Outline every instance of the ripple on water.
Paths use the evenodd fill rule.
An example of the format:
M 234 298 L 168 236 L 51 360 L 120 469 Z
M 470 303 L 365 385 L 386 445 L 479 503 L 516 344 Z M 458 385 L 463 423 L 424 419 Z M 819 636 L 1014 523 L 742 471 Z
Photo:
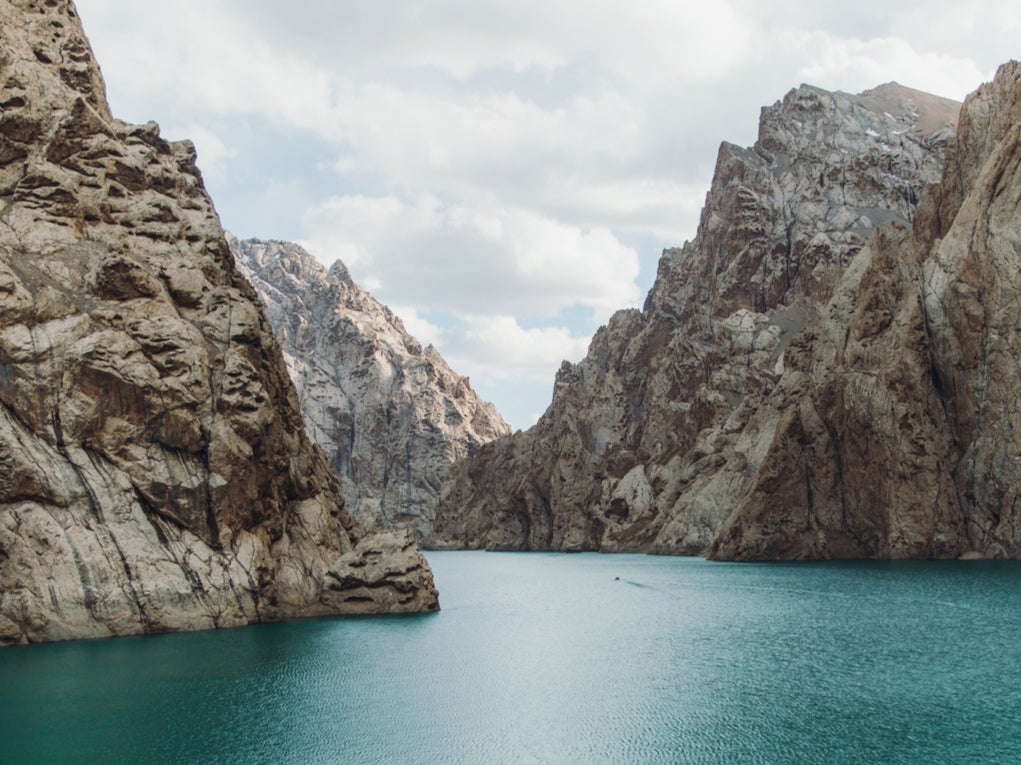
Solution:
M 12 649 L 0 652 L 0 730 L 3 762 L 294 763 L 608 763 L 1009 762 L 1021 746 L 1021 641 L 1016 641 L 1021 602 L 1021 568 L 1016 564 L 825 564 L 733 565 L 641 556 L 446 553 L 429 555 L 443 596 L 443 612 L 425 617 L 308 621 L 223 632 Z

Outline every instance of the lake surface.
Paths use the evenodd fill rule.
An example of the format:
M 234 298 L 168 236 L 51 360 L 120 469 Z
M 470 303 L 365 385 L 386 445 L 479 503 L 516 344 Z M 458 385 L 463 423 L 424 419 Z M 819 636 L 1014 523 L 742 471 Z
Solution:
M 472 553 L 428 553 L 441 591 L 442 612 L 429 616 L 318 620 L 223 631 L 0 649 L 0 763 L 388 763 L 1010 763 L 1021 761 L 1021 564 L 1014 562 L 724 564 L 680 557 Z

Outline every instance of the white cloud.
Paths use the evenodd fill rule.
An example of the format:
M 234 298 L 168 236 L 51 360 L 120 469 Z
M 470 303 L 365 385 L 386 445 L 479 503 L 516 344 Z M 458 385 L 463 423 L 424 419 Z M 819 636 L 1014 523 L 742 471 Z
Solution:
M 550 383 L 563 360 L 578 361 L 585 355 L 591 337 L 573 335 L 568 328 L 561 326 L 550 326 L 523 328 L 513 316 L 501 315 L 463 316 L 456 332 L 456 340 L 445 353 L 453 368 L 473 368 L 472 374 L 484 384 L 511 381 Z
M 918 52 L 904 39 L 893 37 L 876 38 L 865 41 L 854 39 L 839 39 L 827 32 L 794 32 L 784 36 L 783 43 L 787 51 L 798 51 L 803 61 L 799 68 L 799 74 L 804 81 L 829 83 L 830 87 L 856 92 L 893 80 L 914 88 L 954 98 L 962 98 L 982 81 L 985 75 L 972 60 L 950 55 Z
M 433 345 L 438 348 L 444 345 L 450 333 L 439 325 L 421 316 L 418 310 L 414 307 L 395 305 L 390 305 L 391 310 L 400 318 L 407 331 L 423 345 Z
M 195 124 L 178 129 L 173 127 L 172 133 L 188 136 L 195 144 L 197 155 L 197 163 L 201 170 L 206 181 L 213 183 L 221 183 L 226 181 L 227 175 L 227 168 L 229 161 L 237 155 L 237 151 L 226 143 L 217 133 L 201 124 Z
M 455 369 L 476 378 L 547 376 L 546 396 L 559 361 L 583 353 L 594 316 L 639 303 L 654 273 L 657 252 L 637 252 L 623 242 L 678 244 L 693 236 L 720 140 L 752 143 L 759 109 L 803 81 L 831 89 L 858 91 L 888 81 L 958 98 L 992 75 L 996 65 L 1016 54 L 1021 25 L 1021 5 L 1014 0 L 931 0 L 925 4 L 867 0 L 836 6 L 811 0 L 565 0 L 559 1 L 400 0 L 396 3 L 317 0 L 76 0 L 104 73 L 115 115 L 134 121 L 158 120 L 170 138 L 192 138 L 225 224 L 240 235 L 297 238 L 325 262 L 341 257 L 359 282 L 399 309 L 412 332 L 456 360 Z M 497 402 L 501 408 L 522 407 L 519 421 L 546 402 Z
M 512 205 L 553 215 L 579 226 L 649 226 L 683 239 L 694 232 L 678 226 L 676 183 L 683 164 L 659 160 L 677 138 L 670 125 L 681 117 L 671 102 L 687 83 L 708 83 L 744 62 L 751 30 L 727 3 L 617 2 L 486 4 L 451 2 L 406 3 L 397 15 L 389 7 L 355 3 L 340 9 L 327 3 L 238 3 L 225 0 L 180 0 L 172 6 L 139 0 L 124 19 L 123 0 L 83 0 L 82 13 L 103 20 L 96 41 L 113 76 L 110 93 L 115 103 L 141 104 L 125 116 L 140 120 L 171 113 L 173 137 L 186 137 L 176 126 L 199 125 L 203 114 L 229 126 L 229 119 L 256 120 L 309 133 L 336 145 L 335 165 L 345 186 L 414 195 L 428 193 L 456 202 L 491 195 L 490 204 Z M 126 32 L 122 25 L 143 15 L 153 23 Z
M 345 196 L 332 198 L 306 214 L 305 225 L 310 234 L 301 244 L 325 261 L 343 260 L 359 283 L 377 283 L 379 299 L 421 309 L 480 315 L 487 312 L 521 316 L 550 318 L 569 306 L 582 306 L 602 312 L 637 304 L 642 296 L 636 282 L 639 270 L 638 254 L 624 245 L 607 229 L 582 230 L 524 209 L 449 204 L 429 195 L 408 203 L 396 197 Z
M 391 75 L 411 69 L 431 70 L 464 82 L 485 70 L 549 73 L 582 61 L 598 73 L 644 83 L 662 74 L 693 80 L 714 78 L 737 67 L 743 59 L 750 26 L 729 0 L 710 3 L 663 0 L 561 0 L 556 3 L 534 0 L 480 4 L 471 0 L 420 0 L 393 5 L 362 2 L 347 3 L 341 11 L 332 3 L 312 2 L 286 4 L 248 1 L 243 6 L 252 24 L 271 31 L 291 48 L 305 50 L 310 58 L 350 72 L 360 80 L 384 67 Z

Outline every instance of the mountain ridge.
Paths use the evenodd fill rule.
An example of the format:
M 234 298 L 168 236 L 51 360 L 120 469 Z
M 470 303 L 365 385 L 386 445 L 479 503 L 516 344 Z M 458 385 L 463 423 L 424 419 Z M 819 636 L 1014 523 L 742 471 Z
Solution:
M 368 533 L 350 517 L 322 452 L 308 441 L 282 356 L 251 285 L 237 271 L 199 170 L 192 143 L 164 141 L 156 124 L 130 125 L 111 117 L 101 75 L 73 4 L 67 0 L 0 0 L 0 77 L 6 97 L 0 107 L 0 423 L 0 644 L 226 627 L 295 617 L 345 613 L 420 612 L 439 608 L 430 570 L 409 533 Z
M 1009 62 L 964 102 L 957 138 L 950 144 L 941 180 L 923 199 L 911 229 L 885 229 L 872 239 L 830 305 L 830 318 L 799 340 L 799 361 L 766 404 L 782 412 L 774 443 L 754 481 L 708 553 L 714 558 L 741 560 L 783 557 L 1020 557 L 1021 547 L 1017 510 L 1018 444 L 1013 403 L 1019 381 L 1015 361 L 1020 343 L 1016 295 L 1021 283 L 1021 237 L 1016 218 L 1020 193 L 1021 63 Z M 811 490 L 812 498 L 797 499 L 797 483 Z
M 758 141 L 747 149 L 723 142 L 694 241 L 664 252 L 642 311 L 620 311 L 594 335 L 586 358 L 578 364 L 564 363 L 557 374 L 552 405 L 531 430 L 484 446 L 476 457 L 459 464 L 444 487 L 434 535 L 426 543 L 438 547 L 628 551 L 704 554 L 732 510 L 725 481 L 746 481 L 718 470 L 732 459 L 758 465 L 765 444 L 741 442 L 741 432 L 760 399 L 774 388 L 784 372 L 786 348 L 799 331 L 819 317 L 846 269 L 876 227 L 893 220 L 909 223 L 925 187 L 939 179 L 943 151 L 952 135 L 941 116 L 954 109 L 953 102 L 889 85 L 857 96 L 810 87 L 795 89 L 761 112 Z M 891 114 L 889 100 L 898 93 L 902 100 Z
M 228 238 L 232 251 L 253 282 L 283 351 L 291 378 L 295 383 L 310 437 L 323 448 L 335 473 L 339 476 L 347 505 L 358 520 L 369 527 L 411 527 L 420 539 L 430 534 L 442 483 L 450 464 L 475 452 L 484 443 L 511 432 L 493 405 L 480 400 L 467 377 L 456 374 L 432 345 L 423 346 L 408 333 L 399 317 L 354 282 L 340 259 L 327 268 L 301 247 L 288 241 Z

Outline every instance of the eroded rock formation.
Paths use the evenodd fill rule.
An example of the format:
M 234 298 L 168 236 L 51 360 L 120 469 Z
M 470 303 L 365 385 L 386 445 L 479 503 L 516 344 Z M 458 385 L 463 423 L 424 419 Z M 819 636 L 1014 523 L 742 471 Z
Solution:
M 1021 557 L 1021 436 L 1018 429 L 1018 392 L 1021 388 L 1021 72 L 1021 65 L 1014 61 L 1001 67 L 994 81 L 975 92 L 963 105 L 957 137 L 950 145 L 941 182 L 920 206 L 912 230 L 886 229 L 858 256 L 823 319 L 787 350 L 788 371 L 747 428 L 770 445 L 710 552 L 716 557 L 737 559 L 837 557 Z
M 442 481 L 454 461 L 473 455 L 482 444 L 511 432 L 493 405 L 479 399 L 468 379 L 453 372 L 433 345 L 423 348 L 394 313 L 354 283 L 342 262 L 338 261 L 328 270 L 299 245 L 278 241 L 240 240 L 227 238 L 238 263 L 247 271 L 266 309 L 267 316 L 282 347 L 290 376 L 295 383 L 309 436 L 323 448 L 334 471 L 338 474 L 348 509 L 363 525 L 387 528 L 410 526 L 421 539 L 431 531 Z
M 165 142 L 154 123 L 136 127 L 111 118 L 102 80 L 72 3 L 62 0 L 0 0 L 0 453 L 0 644 L 241 625 L 255 621 L 324 614 L 432 610 L 438 606 L 430 572 L 410 533 L 365 534 L 344 508 L 338 483 L 319 448 L 308 442 L 284 361 L 252 287 L 236 268 L 197 167 L 192 144 Z
M 432 546 L 628 551 L 700 554 L 707 551 L 754 481 L 773 450 L 786 453 L 771 437 L 791 415 L 782 405 L 763 405 L 800 358 L 806 335 L 797 333 L 832 314 L 827 301 L 844 299 L 840 278 L 877 227 L 893 222 L 908 225 L 927 186 L 939 180 L 944 150 L 953 137 L 960 104 L 890 83 L 856 96 L 803 86 L 762 112 L 758 140 L 750 149 L 723 144 L 696 238 L 679 249 L 666 251 L 643 311 L 621 311 L 593 338 L 587 357 L 576 366 L 565 362 L 557 377 L 551 406 L 532 430 L 484 446 L 476 457 L 460 463 L 445 486 Z M 789 480 L 790 470 L 778 466 L 775 481 Z M 775 489 L 762 484 L 763 497 L 773 496 Z

